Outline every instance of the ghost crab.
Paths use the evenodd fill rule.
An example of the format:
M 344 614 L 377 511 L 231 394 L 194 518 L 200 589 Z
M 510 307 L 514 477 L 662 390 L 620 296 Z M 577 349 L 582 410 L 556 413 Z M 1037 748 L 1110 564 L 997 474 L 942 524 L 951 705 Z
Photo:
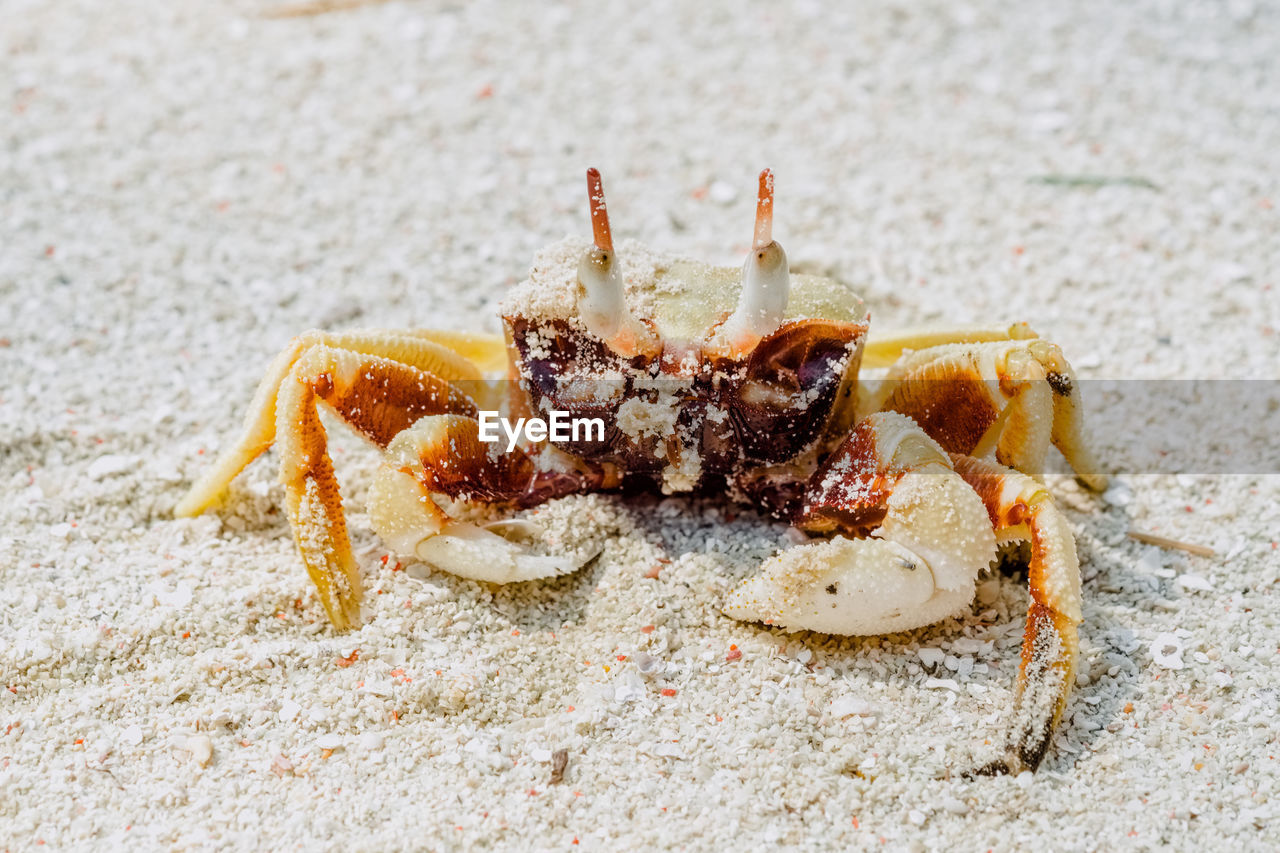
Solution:
M 554 498 L 639 484 L 668 492 L 719 492 L 763 508 L 813 538 L 777 554 L 730 594 L 725 614 L 786 629 L 862 635 L 910 630 L 965 611 L 973 599 L 976 577 L 996 559 L 998 542 L 1028 541 L 1030 598 L 1011 730 L 1000 755 L 976 772 L 1017 772 L 1040 764 L 1073 682 L 1082 605 L 1073 534 L 1038 478 L 1051 442 L 1088 486 L 1104 486 L 1083 440 L 1079 396 L 1073 374 L 1059 349 L 1024 326 L 907 333 L 867 340 L 869 315 L 858 298 L 831 279 L 792 273 L 772 233 L 773 179 L 761 173 L 753 244 L 741 272 L 663 257 L 636 245 L 615 252 L 598 171 L 587 172 L 593 243 L 565 242 L 546 251 L 506 303 L 501 336 L 424 330 L 304 333 L 272 362 L 249 409 L 244 432 L 179 503 L 178 515 L 193 516 L 213 505 L 239 471 L 275 442 L 297 547 L 334 627 L 345 630 L 360 623 L 361 579 L 348 539 L 338 489 L 316 405 L 320 402 L 385 452 L 368 501 L 372 526 L 392 549 L 467 578 L 496 583 L 533 580 L 575 571 L 590 556 L 534 552 L 539 527 L 523 518 L 475 524 L 459 510 L 482 504 L 524 510 Z M 560 411 L 601 422 L 603 434 L 536 440 L 505 448 L 483 440 L 481 415 L 489 407 L 513 417 Z M 862 363 L 890 368 L 876 391 L 860 390 L 856 379 Z

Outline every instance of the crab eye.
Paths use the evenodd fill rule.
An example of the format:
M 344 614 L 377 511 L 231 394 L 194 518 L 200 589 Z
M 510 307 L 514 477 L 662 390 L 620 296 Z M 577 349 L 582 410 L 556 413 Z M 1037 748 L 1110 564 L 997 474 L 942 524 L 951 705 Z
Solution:
M 613 255 L 609 252 L 602 249 L 597 246 L 593 246 L 588 252 L 584 261 L 599 269 L 602 274 L 607 274 L 611 268 Z

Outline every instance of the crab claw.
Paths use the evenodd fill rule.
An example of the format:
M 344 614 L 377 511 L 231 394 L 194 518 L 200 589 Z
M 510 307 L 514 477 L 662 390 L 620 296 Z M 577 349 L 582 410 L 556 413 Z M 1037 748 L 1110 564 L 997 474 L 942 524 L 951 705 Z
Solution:
M 571 555 L 542 555 L 530 553 L 528 544 L 543 539 L 547 530 L 534 522 L 523 519 L 511 519 L 480 526 L 464 522 L 447 521 L 438 534 L 420 541 L 413 552 L 421 560 L 456 575 L 490 583 L 504 583 L 543 579 L 573 573 L 600 551 L 577 558 Z
M 593 228 L 594 244 L 583 257 L 578 267 L 578 277 L 581 288 L 578 305 L 583 322 L 591 332 L 605 342 L 614 352 L 625 357 L 640 355 L 657 355 L 661 350 L 661 343 L 654 331 L 634 316 L 626 303 L 621 272 L 614 248 L 599 171 L 592 167 L 587 173 L 589 201 Z
M 773 174 L 766 168 L 760 173 L 754 239 L 752 249 L 744 263 L 741 295 L 737 308 L 717 331 L 713 345 L 732 357 L 740 357 L 748 352 L 763 338 L 777 330 L 784 318 L 790 291 L 789 268 L 785 252 L 772 237 L 773 207 Z
M 746 580 L 731 593 L 725 611 L 731 618 L 763 622 L 790 630 L 811 630 L 842 635 L 869 635 L 907 630 L 932 623 L 963 610 L 972 601 L 977 575 L 989 566 L 996 553 L 995 537 L 982 501 L 953 469 L 949 457 L 908 418 L 894 413 L 879 413 L 864 419 L 810 480 L 810 489 L 796 525 L 815 534 L 839 531 L 833 538 L 810 542 L 784 551 L 764 563 L 757 575 Z
M 384 461 L 372 484 L 369 503 L 370 521 L 384 542 L 395 552 L 413 556 L 436 567 L 462 577 L 492 583 L 530 581 L 572 573 L 596 556 L 603 546 L 603 535 L 580 535 L 576 547 L 566 547 L 566 542 L 547 543 L 548 529 L 533 518 L 516 518 L 477 523 L 452 518 L 441 505 L 471 499 L 487 501 L 515 500 L 532 491 L 537 475 L 531 459 L 518 448 L 500 454 L 479 440 L 477 421 L 469 416 L 425 416 L 389 443 Z

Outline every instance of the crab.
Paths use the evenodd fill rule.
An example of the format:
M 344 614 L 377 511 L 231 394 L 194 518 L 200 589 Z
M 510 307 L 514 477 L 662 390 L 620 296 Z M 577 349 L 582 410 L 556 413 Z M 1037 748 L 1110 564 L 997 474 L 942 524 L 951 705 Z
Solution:
M 177 516 L 194 516 L 216 504 L 235 476 L 274 442 L 296 546 L 334 628 L 348 630 L 361 623 L 362 578 L 351 548 L 318 403 L 383 451 L 368 501 L 370 524 L 394 552 L 488 584 L 527 581 L 574 572 L 593 556 L 538 546 L 539 526 L 526 511 L 560 497 L 627 488 L 724 495 L 791 523 L 796 543 L 773 556 L 731 591 L 723 609 L 727 616 L 784 630 L 860 636 L 906 631 L 968 611 L 979 574 L 992 568 L 1003 543 L 1028 541 L 1030 598 L 1011 723 L 996 756 L 976 773 L 1022 772 L 1040 765 L 1074 682 L 1082 601 L 1073 532 L 1040 480 L 1049 446 L 1055 445 L 1088 488 L 1106 487 L 1084 439 L 1078 383 L 1060 348 L 1036 336 L 1026 325 L 915 331 L 869 338 L 869 313 L 860 299 L 834 279 L 791 272 L 783 249 L 772 237 L 774 193 L 770 170 L 760 173 L 753 244 L 740 271 L 669 257 L 632 243 L 615 246 L 598 171 L 587 173 L 593 241 L 567 240 L 544 251 L 504 304 L 504 336 L 435 330 L 308 332 L 295 338 L 270 365 L 249 407 L 243 432 L 177 505 Z M 516 440 L 492 442 L 492 417 L 532 419 L 559 412 L 589 426 L 584 432 L 527 428 Z M 861 366 L 888 368 L 882 383 L 859 386 Z

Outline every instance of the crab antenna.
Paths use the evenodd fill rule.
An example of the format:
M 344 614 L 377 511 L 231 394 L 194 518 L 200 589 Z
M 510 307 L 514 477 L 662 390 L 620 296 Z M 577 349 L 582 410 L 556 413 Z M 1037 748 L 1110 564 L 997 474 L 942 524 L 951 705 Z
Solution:
M 600 174 L 597 168 L 592 167 L 587 170 L 588 194 L 595 246 L 607 252 L 613 252 L 612 239 L 606 204 Z
M 737 308 L 721 327 L 718 333 L 720 347 L 734 357 L 748 352 L 764 337 L 775 331 L 782 323 L 789 295 L 789 270 L 785 253 L 780 245 L 772 238 L 774 182 L 772 172 L 767 168 L 760 173 L 753 247 L 744 263 L 741 295 Z
M 613 244 L 600 175 L 597 169 L 590 167 L 587 171 L 588 193 L 593 231 L 594 245 L 583 255 L 578 268 L 578 279 L 581 286 L 578 307 L 584 325 L 615 352 L 626 357 L 642 354 L 652 355 L 661 351 L 661 343 L 652 330 L 633 315 L 626 303 L 622 277 Z
M 761 248 L 772 242 L 773 208 L 773 188 L 774 184 L 772 171 L 766 168 L 759 174 L 759 180 L 755 229 L 754 248 Z

